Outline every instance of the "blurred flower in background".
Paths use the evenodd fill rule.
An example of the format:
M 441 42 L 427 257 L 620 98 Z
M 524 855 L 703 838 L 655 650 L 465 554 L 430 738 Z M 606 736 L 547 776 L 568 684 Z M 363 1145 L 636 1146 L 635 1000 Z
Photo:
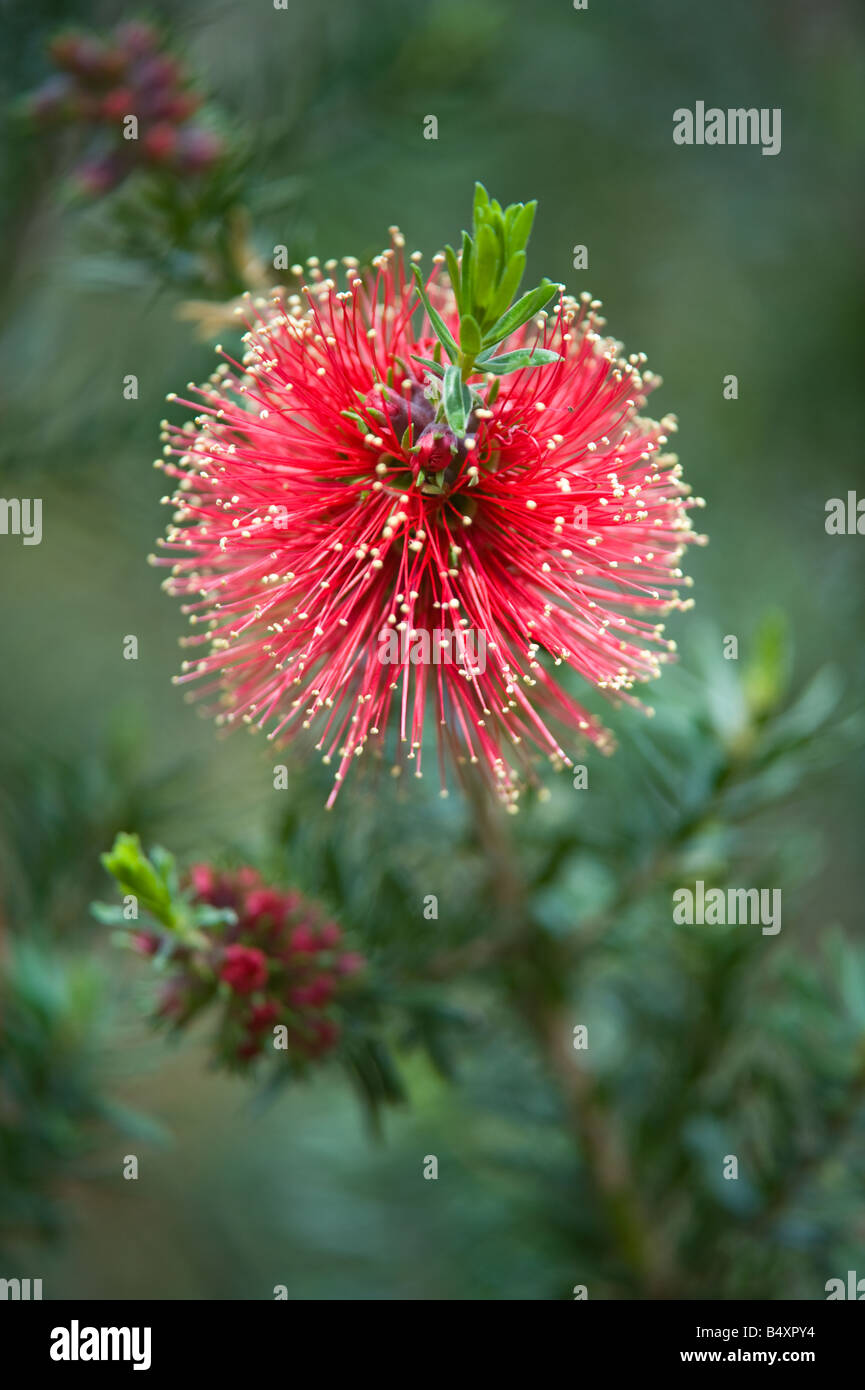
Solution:
M 50 55 L 60 73 L 44 83 L 27 100 L 27 111 L 40 126 L 74 130 L 85 147 L 85 156 L 72 173 L 79 190 L 92 198 L 108 193 L 139 169 L 159 169 L 181 177 L 204 173 L 222 157 L 226 148 L 220 136 L 192 119 L 202 105 L 202 96 L 191 87 L 188 75 L 156 29 L 140 20 L 119 25 L 107 39 L 73 30 L 56 36 L 50 45 Z
M 362 954 L 344 948 L 342 929 L 298 893 L 268 886 L 251 865 L 228 871 L 197 863 L 182 881 L 177 878 L 172 857 L 157 849 L 148 860 L 135 836 L 120 835 L 103 862 L 124 889 L 132 891 L 136 923 L 139 895 L 156 921 L 154 927 L 135 927 L 118 941 L 155 963 L 162 978 L 153 1017 L 179 1030 L 212 1004 L 220 1011 L 212 1052 L 217 1062 L 231 1066 L 250 1063 L 270 1044 L 276 1057 L 298 1068 L 333 1051 L 342 1035 L 341 1003 L 367 964 Z M 96 905 L 95 912 L 104 922 L 127 923 L 129 896 L 121 909 Z

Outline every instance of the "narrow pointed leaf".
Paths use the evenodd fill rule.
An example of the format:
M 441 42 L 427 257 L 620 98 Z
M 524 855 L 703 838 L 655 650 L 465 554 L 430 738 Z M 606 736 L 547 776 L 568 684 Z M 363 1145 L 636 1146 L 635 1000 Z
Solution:
M 448 424 L 459 435 L 465 434 L 467 420 L 471 410 L 471 392 L 462 380 L 460 368 L 456 366 L 449 366 L 445 373 L 442 399 Z
M 419 267 L 414 264 L 412 267 L 423 304 L 434 331 L 446 350 L 452 362 L 456 362 L 459 354 L 459 349 L 445 322 L 430 303 Z
M 445 253 L 449 275 L 461 314 L 465 307 L 462 291 L 460 273 L 456 255 L 452 247 L 448 245 L 445 249 Z
M 523 349 L 477 361 L 475 370 L 502 375 L 521 369 L 550 365 L 562 360 L 561 355 L 546 349 L 538 348 L 533 350 Z
M 444 369 L 442 365 L 431 359 L 425 358 L 412 354 L 412 360 L 416 361 L 430 371 L 440 377 L 444 376 Z
M 490 226 L 484 224 L 478 230 L 476 245 L 476 257 L 473 278 L 473 295 L 472 306 L 484 309 L 491 299 L 496 286 L 499 257 L 499 245 L 495 233 Z
M 484 338 L 485 346 L 491 346 L 505 338 L 528 321 L 546 305 L 556 292 L 559 287 L 552 282 L 545 279 L 535 290 L 528 292 L 500 318 Z
M 467 232 L 463 231 L 462 240 L 461 282 L 464 308 L 469 309 L 473 302 L 473 241 Z
M 486 316 L 491 323 L 495 323 L 508 307 L 516 294 L 524 274 L 526 262 L 526 252 L 520 251 L 512 256 L 507 269 L 494 298 L 488 307 Z
M 480 352 L 482 344 L 481 330 L 475 318 L 470 314 L 466 314 L 461 318 L 460 327 L 460 349 L 465 354 L 475 356 Z
M 483 219 L 483 215 L 489 207 L 489 196 L 483 184 L 476 181 L 474 191 L 473 212 L 474 228 L 477 229 L 479 222 Z
M 511 252 L 525 249 L 531 233 L 537 206 L 537 201 L 533 201 L 524 206 L 515 219 L 509 233 L 508 248 Z

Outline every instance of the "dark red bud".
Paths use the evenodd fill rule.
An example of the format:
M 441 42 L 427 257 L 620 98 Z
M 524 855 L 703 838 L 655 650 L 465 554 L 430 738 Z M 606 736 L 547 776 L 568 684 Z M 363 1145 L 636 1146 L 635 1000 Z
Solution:
M 447 425 L 441 422 L 434 422 L 424 428 L 417 443 L 415 456 L 418 465 L 427 474 L 437 473 L 446 469 L 451 463 L 457 451 L 458 439 L 453 430 Z

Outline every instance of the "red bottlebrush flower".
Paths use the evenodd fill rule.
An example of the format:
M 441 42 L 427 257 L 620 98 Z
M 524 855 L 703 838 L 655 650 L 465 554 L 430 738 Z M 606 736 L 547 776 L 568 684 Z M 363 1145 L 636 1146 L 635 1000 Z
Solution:
M 219 973 L 221 978 L 236 994 L 250 994 L 262 988 L 267 983 L 268 975 L 267 959 L 262 950 L 237 944 L 231 944 L 225 948 L 224 960 Z
M 598 301 L 562 295 L 553 309 L 515 331 L 496 351 L 547 349 L 560 357 L 554 365 L 522 370 L 478 384 L 488 394 L 457 441 L 435 415 L 441 382 L 413 359 L 433 355 L 428 318 L 418 328 L 415 291 L 405 274 L 398 231 L 392 248 L 376 258 L 368 275 L 346 257 L 346 289 L 335 284 L 336 262 L 310 262 L 309 281 L 297 295 L 278 291 L 270 305 L 252 307 L 242 363 L 228 358 L 205 387 L 194 426 L 167 428 L 166 472 L 180 483 L 173 501 L 180 509 L 168 536 L 169 592 L 182 597 L 198 630 L 185 644 L 210 646 L 184 665 L 182 682 L 204 679 L 203 693 L 219 694 L 218 722 L 267 728 L 271 739 L 314 728 L 325 763 L 336 763 L 334 799 L 351 763 L 370 746 L 382 746 L 391 725 L 421 776 L 425 714 L 432 709 L 439 737 L 461 761 L 480 763 L 509 809 L 515 809 L 520 774 L 532 776 L 532 744 L 558 766 L 573 764 L 571 741 L 581 736 L 608 752 L 612 737 L 557 679 L 553 667 L 569 666 L 590 685 L 637 706 L 633 685 L 656 676 L 672 647 L 658 618 L 685 606 L 677 587 L 692 505 L 674 455 L 663 452 L 675 418 L 656 423 L 643 415 L 646 396 L 658 380 L 603 333 Z M 427 293 L 451 334 L 459 334 L 459 314 L 437 259 Z

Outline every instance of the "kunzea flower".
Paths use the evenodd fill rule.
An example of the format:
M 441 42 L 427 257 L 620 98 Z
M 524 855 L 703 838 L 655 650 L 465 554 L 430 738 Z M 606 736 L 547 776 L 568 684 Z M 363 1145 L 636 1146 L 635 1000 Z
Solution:
M 180 427 L 165 423 L 165 472 L 176 481 L 174 522 L 157 563 L 172 565 L 167 591 L 182 597 L 196 631 L 185 644 L 201 648 L 178 680 L 199 681 L 222 725 L 247 724 L 281 743 L 301 729 L 311 730 L 325 762 L 335 764 L 334 798 L 351 764 L 368 749 L 392 750 L 396 771 L 407 763 L 422 775 L 427 717 L 438 731 L 440 782 L 445 793 L 446 751 L 460 763 L 479 764 L 511 810 L 524 777 L 535 778 L 533 751 L 569 767 L 583 738 L 607 752 L 613 739 L 560 676 L 568 666 L 588 685 L 635 705 L 634 685 L 657 675 L 672 649 L 660 618 L 691 603 L 680 596 L 680 559 L 690 539 L 692 498 L 667 443 L 675 417 L 656 422 L 643 414 L 647 395 L 660 381 L 605 333 L 599 302 L 586 293 L 575 299 L 547 281 L 512 305 L 535 205 L 503 210 L 478 187 L 473 238 L 464 233 L 462 254 L 437 255 L 425 279 L 396 227 L 390 244 L 364 272 L 354 258 L 292 267 L 302 285 L 248 305 L 242 360 L 227 355 L 203 387 L 194 420 Z

